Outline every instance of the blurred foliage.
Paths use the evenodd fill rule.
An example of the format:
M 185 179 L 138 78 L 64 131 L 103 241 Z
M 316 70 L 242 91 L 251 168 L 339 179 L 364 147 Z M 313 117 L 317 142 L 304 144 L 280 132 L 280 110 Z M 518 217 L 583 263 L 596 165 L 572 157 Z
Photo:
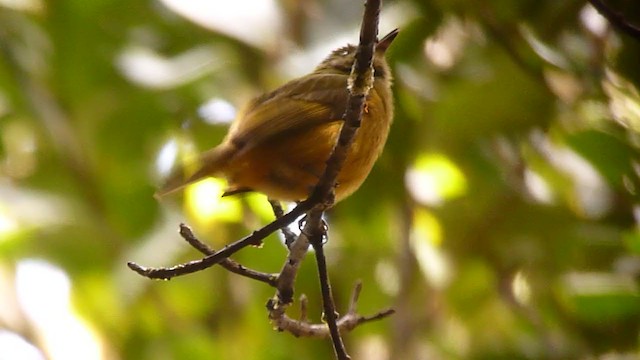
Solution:
M 384 4 L 381 34 L 398 26 L 402 31 L 389 52 L 395 75 L 396 119 L 385 151 L 363 188 L 330 212 L 329 264 L 337 303 L 344 310 L 356 279 L 365 282 L 358 310 L 366 315 L 392 304 L 399 311 L 392 318 L 362 326 L 345 337 L 354 359 L 628 359 L 640 357 L 640 207 L 638 195 L 640 188 L 640 40 L 615 32 L 585 1 L 476 1 L 396 0 Z M 181 11 L 204 2 L 103 0 L 25 1 L 0 1 L 0 328 L 0 349 L 10 343 L 52 359 L 328 359 L 332 353 L 329 341 L 294 337 L 271 329 L 264 306 L 273 289 L 215 268 L 168 282 L 151 282 L 127 270 L 126 261 L 158 266 L 192 260 L 200 256 L 177 237 L 178 222 L 192 223 L 198 236 L 218 248 L 271 220 L 262 196 L 217 200 L 216 192 L 197 192 L 156 203 L 151 194 L 174 158 L 215 145 L 223 138 L 231 112 L 252 97 L 312 69 L 340 38 L 356 42 L 361 10 L 360 2 L 325 1 L 235 2 Z M 259 249 L 247 249 L 234 257 L 249 267 L 277 273 L 287 253 L 275 234 Z M 301 268 L 296 291 L 308 295 L 313 321 L 320 321 L 320 296 L 312 257 Z M 639 26 L 639 2 L 605 0 Z M 69 285 L 71 309 L 59 308 L 58 294 L 65 294 Z M 60 346 L 61 334 L 76 341 Z M 96 343 L 93 352 L 78 345 Z

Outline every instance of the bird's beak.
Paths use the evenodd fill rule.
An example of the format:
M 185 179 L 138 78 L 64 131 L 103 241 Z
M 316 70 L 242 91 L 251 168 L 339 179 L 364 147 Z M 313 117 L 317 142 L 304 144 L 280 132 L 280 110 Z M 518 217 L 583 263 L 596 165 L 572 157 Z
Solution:
M 377 42 L 376 47 L 376 52 L 379 52 L 384 53 L 396 37 L 398 35 L 399 31 L 398 29 L 394 29 L 380 40 Z

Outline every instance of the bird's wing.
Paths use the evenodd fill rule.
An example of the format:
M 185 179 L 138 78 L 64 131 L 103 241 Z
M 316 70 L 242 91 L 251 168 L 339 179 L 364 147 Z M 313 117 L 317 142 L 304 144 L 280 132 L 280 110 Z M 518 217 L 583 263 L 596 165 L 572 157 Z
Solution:
M 341 120 L 345 111 L 348 94 L 346 87 L 348 76 L 335 74 L 313 74 L 286 84 L 274 92 L 268 93 L 256 99 L 249 104 L 240 121 L 230 130 L 229 139 L 242 153 L 268 140 L 278 137 L 285 137 L 289 134 L 307 128 Z
M 170 174 L 165 183 L 156 194 L 157 198 L 178 190 L 190 184 L 219 171 L 237 156 L 267 141 L 290 136 L 295 132 L 315 126 L 341 121 L 345 110 L 348 97 L 346 75 L 334 74 L 312 74 L 303 78 L 289 82 L 278 89 L 253 100 L 232 126 L 226 140 L 220 145 L 202 154 L 194 161 L 189 162 L 191 168 L 196 167 L 196 171 L 185 178 L 185 166 L 179 166 Z

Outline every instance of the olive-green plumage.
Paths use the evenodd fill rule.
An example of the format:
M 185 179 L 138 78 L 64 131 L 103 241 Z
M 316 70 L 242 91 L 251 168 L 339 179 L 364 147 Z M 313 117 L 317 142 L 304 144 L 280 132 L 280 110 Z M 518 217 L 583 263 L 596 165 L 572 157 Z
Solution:
M 341 128 L 348 98 L 347 82 L 355 56 L 356 47 L 350 45 L 333 51 L 311 74 L 293 80 L 278 88 L 251 101 L 231 126 L 227 135 L 221 144 L 198 156 L 195 173 L 185 176 L 182 166 L 172 173 L 165 184 L 155 195 L 160 196 L 173 192 L 189 184 L 210 176 L 224 176 L 230 184 L 227 193 L 247 191 L 258 191 L 275 200 L 297 201 L 305 199 L 323 172 L 329 155 L 335 144 Z M 393 106 L 391 88 L 391 72 L 383 54 L 398 33 L 395 29 L 378 42 L 373 60 L 374 72 L 374 84 L 366 100 L 362 122 L 337 180 L 336 203 L 348 196 L 360 187 L 383 149 L 393 117 Z

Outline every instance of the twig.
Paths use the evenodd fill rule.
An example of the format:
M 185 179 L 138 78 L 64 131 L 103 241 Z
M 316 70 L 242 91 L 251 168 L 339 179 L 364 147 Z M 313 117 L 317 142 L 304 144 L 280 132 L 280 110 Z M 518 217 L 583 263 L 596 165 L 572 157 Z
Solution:
M 332 205 L 336 180 L 361 121 L 365 100 L 373 82 L 372 62 L 377 38 L 379 13 L 381 4 L 380 0 L 369 0 L 365 5 L 365 12 L 361 29 L 360 40 L 348 84 L 350 94 L 344 116 L 345 121 L 336 144 L 328 160 L 326 169 L 307 201 L 314 206 L 307 215 L 305 228 L 290 247 L 290 254 L 279 276 L 276 296 L 267 303 L 270 317 L 279 329 L 288 331 L 297 336 L 318 336 L 317 334 L 331 335 L 337 359 L 349 359 L 340 336 L 340 328 L 347 329 L 347 327 L 338 323 L 327 274 L 322 241 L 324 232 L 321 222 L 323 211 Z M 315 325 L 289 319 L 285 314 L 286 307 L 291 303 L 293 295 L 293 286 L 299 265 L 308 250 L 310 238 L 315 238 L 315 247 L 322 288 L 323 300 L 327 325 Z M 353 323 L 345 320 L 353 317 L 361 319 L 358 323 L 371 320 L 353 315 L 342 319 L 343 323 Z M 376 319 L 392 314 L 394 310 L 388 310 L 371 319 Z
M 370 316 L 361 316 L 357 315 L 357 304 L 362 287 L 362 282 L 358 281 L 355 286 L 350 300 L 349 307 L 347 315 L 339 320 L 338 323 L 343 322 L 346 330 L 350 330 L 361 324 L 366 322 L 378 320 L 391 315 L 395 313 L 395 310 L 391 308 L 388 308 Z M 353 323 L 352 327 L 347 326 L 348 322 L 346 318 L 350 316 L 356 319 L 356 323 Z
M 344 116 L 344 123 L 337 142 L 327 162 L 327 166 L 318 183 L 308 199 L 317 200 L 313 203 L 321 203 L 329 207 L 334 202 L 332 197 L 337 177 L 345 161 L 348 151 L 351 146 L 357 130 L 360 126 L 366 96 L 373 85 L 373 73 L 372 69 L 373 55 L 377 39 L 379 15 L 381 0 L 367 0 L 360 34 L 360 40 L 348 84 L 350 94 Z
M 276 304 L 272 300 L 266 305 L 269 309 L 269 317 L 276 328 L 280 331 L 286 331 L 297 337 L 330 338 L 330 333 L 327 324 L 323 323 L 312 324 L 307 321 L 306 312 L 306 298 L 301 298 L 301 316 L 299 321 L 286 316 L 284 308 L 274 309 L 270 307 Z M 369 316 L 358 315 L 356 310 L 358 298 L 362 285 L 359 281 L 354 289 L 348 312 L 336 321 L 337 326 L 340 332 L 344 333 L 352 330 L 358 326 L 368 322 L 382 319 L 395 313 L 395 310 L 388 308 Z
M 289 304 L 293 301 L 295 278 L 296 279 L 299 267 L 309 248 L 309 240 L 307 234 L 303 231 L 294 241 L 289 248 L 289 253 L 285 262 L 278 276 L 276 297 L 275 298 L 279 307 L 285 306 Z
M 220 263 L 221 266 L 227 270 L 233 273 L 249 278 L 265 283 L 273 287 L 276 287 L 278 278 L 278 274 L 273 274 L 265 273 L 250 269 L 228 258 L 224 258 Z M 185 224 L 181 223 L 179 233 L 190 245 L 205 255 L 211 255 L 216 252 L 206 244 L 197 239 L 192 230 Z
M 322 212 L 323 211 L 314 209 L 309 213 L 308 217 L 315 216 L 307 222 L 304 230 L 310 232 L 309 236 L 310 242 L 315 251 L 318 273 L 323 301 L 324 316 L 330 333 L 336 355 L 339 360 L 351 359 L 347 353 L 338 328 L 337 321 L 339 315 L 336 311 L 329 279 L 324 250 L 324 246 L 323 242 L 326 235 L 326 230 L 319 228 Z
M 308 304 L 308 298 L 303 293 L 300 298 L 300 320 L 303 322 L 308 322 L 308 314 L 307 316 L 308 310 L 307 312 Z
M 604 17 L 613 25 L 621 31 L 640 41 L 640 27 L 634 25 L 629 22 L 622 14 L 618 12 L 613 10 L 605 1 L 601 0 L 589 0 L 589 3 Z
M 278 277 L 277 293 L 267 304 L 271 321 L 279 331 L 286 331 L 297 337 L 301 336 L 310 337 L 330 338 L 328 323 L 315 324 L 309 323 L 307 317 L 307 298 L 302 294 L 300 301 L 300 320 L 291 319 L 286 314 L 287 307 L 292 303 L 293 295 L 293 288 L 299 267 L 309 248 L 309 229 L 303 229 L 301 233 L 291 246 L 289 254 Z M 370 316 L 357 315 L 356 306 L 362 286 L 358 281 L 351 297 L 347 314 L 346 314 L 335 322 L 340 333 L 347 332 L 364 323 L 381 319 L 395 313 L 393 309 L 389 308 Z M 304 227 L 306 227 L 310 222 L 308 217 Z
M 152 279 L 161 279 L 168 280 L 175 277 L 203 270 L 221 262 L 236 252 L 250 245 L 257 246 L 261 244 L 262 240 L 272 233 L 289 224 L 306 212 L 312 207 L 313 203 L 309 199 L 300 203 L 292 210 L 288 213 L 249 235 L 233 243 L 226 246 L 222 249 L 201 259 L 177 265 L 172 267 L 150 268 L 144 267 L 134 262 L 127 262 L 128 267 L 140 275 Z

